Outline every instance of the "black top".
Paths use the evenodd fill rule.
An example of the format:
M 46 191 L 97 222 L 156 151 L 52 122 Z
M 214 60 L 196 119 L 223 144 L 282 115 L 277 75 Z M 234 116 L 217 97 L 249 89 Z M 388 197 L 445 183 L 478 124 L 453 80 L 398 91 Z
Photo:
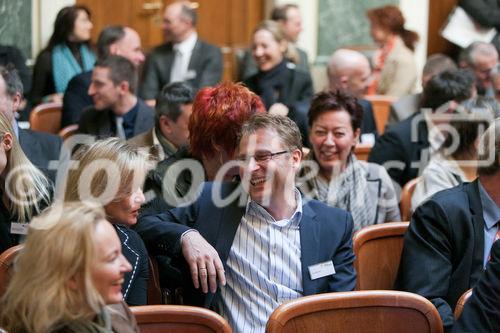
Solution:
M 124 281 L 122 285 L 122 291 L 124 299 L 129 306 L 147 305 L 147 287 L 149 275 L 149 270 L 148 253 L 142 240 L 136 232 L 126 226 L 114 224 L 114 226 L 121 241 L 123 254 L 132 267 L 131 271 L 126 273 L 124 277 Z
M 69 82 L 64 94 L 63 103 L 63 107 L 61 123 L 62 128 L 79 122 L 84 109 L 93 105 L 93 99 L 87 94 L 91 83 L 92 71 L 86 71 L 74 76 Z
M 44 97 L 48 95 L 53 94 L 56 92 L 54 80 L 52 72 L 52 51 L 46 48 L 41 51 L 39 55 L 37 56 L 33 71 L 33 83 L 30 98 L 31 103 L 34 105 L 41 103 Z M 66 43 L 79 65 L 83 68 L 80 52 L 80 47 L 83 43 Z

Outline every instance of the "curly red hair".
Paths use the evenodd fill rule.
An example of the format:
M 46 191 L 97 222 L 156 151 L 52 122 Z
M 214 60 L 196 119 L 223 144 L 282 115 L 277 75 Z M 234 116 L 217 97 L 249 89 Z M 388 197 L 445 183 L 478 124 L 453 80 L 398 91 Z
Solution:
M 200 159 L 204 157 L 210 158 L 221 152 L 226 152 L 228 156 L 232 156 L 236 148 L 238 134 L 240 133 L 242 125 L 252 114 L 265 112 L 265 108 L 260 98 L 255 94 L 241 84 L 233 83 L 224 83 L 213 87 L 207 87 L 200 90 L 194 99 L 192 114 L 188 124 L 190 135 L 190 152 L 193 157 Z

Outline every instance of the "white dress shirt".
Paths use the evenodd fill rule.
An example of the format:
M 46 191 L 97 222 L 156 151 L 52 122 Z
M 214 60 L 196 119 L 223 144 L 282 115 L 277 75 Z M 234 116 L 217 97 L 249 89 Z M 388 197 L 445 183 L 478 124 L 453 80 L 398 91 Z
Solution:
M 174 44 L 173 48 L 175 53 L 174 61 L 172 65 L 170 78 L 170 82 L 179 82 L 187 80 L 193 78 L 191 74 L 188 70 L 188 68 L 192 53 L 193 50 L 197 41 L 197 34 L 198 33 L 194 32 L 185 40 L 179 43 Z M 193 74 L 196 75 L 196 73 Z

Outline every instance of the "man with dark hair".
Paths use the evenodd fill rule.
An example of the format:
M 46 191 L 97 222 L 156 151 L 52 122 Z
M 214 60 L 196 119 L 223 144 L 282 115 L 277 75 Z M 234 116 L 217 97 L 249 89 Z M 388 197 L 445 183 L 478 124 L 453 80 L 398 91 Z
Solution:
M 388 129 L 377 141 L 370 153 L 368 161 L 384 165 L 392 179 L 402 187 L 409 181 L 417 176 L 427 164 L 431 154 L 439 150 L 444 138 L 433 115 L 437 113 L 453 113 L 459 103 L 475 96 L 474 81 L 472 73 L 467 70 L 456 70 L 454 71 L 447 71 L 433 77 L 426 85 L 420 104 L 421 111 Z
M 302 19 L 299 7 L 294 4 L 285 4 L 273 8 L 270 19 L 280 24 L 288 42 L 289 53 L 296 53 L 299 61 L 296 65 L 296 69 L 310 73 L 307 52 L 296 46 L 299 36 L 302 31 Z M 252 54 L 251 49 L 246 49 L 240 62 L 238 75 L 239 80 L 243 80 L 257 73 L 258 69 Z
M 350 291 L 355 287 L 356 274 L 353 266 L 352 235 L 353 224 L 351 215 L 345 211 L 328 206 L 316 200 L 304 200 L 295 185 L 295 176 L 302 160 L 302 139 L 297 125 L 287 117 L 267 114 L 255 114 L 243 125 L 236 152 L 241 182 L 222 183 L 218 182 L 204 184 L 198 199 L 190 206 L 173 209 L 163 214 L 144 218 L 157 221 L 156 226 L 147 232 L 157 235 L 159 241 L 156 247 L 173 250 L 170 255 L 177 257 L 184 256 L 185 290 L 190 292 L 186 298 L 195 304 L 218 309 L 222 316 L 226 318 L 235 332 L 263 332 L 270 315 L 281 303 L 307 295 L 329 292 Z M 190 276 L 196 288 L 201 287 L 201 292 L 193 289 Z M 217 279 L 220 283 L 217 289 Z
M 164 13 L 163 22 L 163 27 L 166 43 L 156 47 L 146 59 L 143 75 L 143 81 L 139 95 L 146 100 L 149 105 L 154 105 L 156 96 L 165 84 L 182 81 L 189 83 L 196 93 L 202 87 L 215 85 L 221 80 L 223 71 L 222 56 L 220 49 L 199 39 L 196 30 L 196 12 L 193 4 L 187 1 L 177 1 L 167 6 Z
M 133 63 L 124 57 L 118 56 L 110 56 L 104 59 L 99 59 L 96 63 L 92 73 L 92 78 L 88 93 L 93 98 L 94 106 L 89 108 L 84 111 L 80 119 L 78 131 L 83 134 L 88 134 L 93 135 L 100 139 L 112 136 L 116 136 L 124 139 L 128 139 L 134 136 L 147 131 L 153 127 L 154 123 L 154 111 L 135 95 L 138 77 L 137 70 Z
M 418 112 L 422 96 L 422 93 L 403 96 L 391 105 L 391 109 L 389 117 L 389 125 L 397 123 L 405 119 Z M 421 84 L 423 91 L 431 78 L 445 71 L 458 69 L 454 61 L 446 55 L 437 53 L 429 56 L 423 68 Z
M 103 59 L 111 55 L 117 55 L 122 56 L 128 59 L 138 68 L 144 60 L 144 55 L 141 49 L 141 41 L 137 32 L 131 28 L 117 25 L 118 26 L 109 26 L 103 29 L 99 36 L 97 43 L 97 55 L 99 59 Z M 84 109 L 93 105 L 93 99 L 88 95 L 88 91 L 91 81 L 92 71 L 87 71 L 77 75 L 71 79 L 64 94 L 63 103 L 63 110 L 61 122 L 62 127 L 78 123 Z
M 138 135 L 129 140 L 129 143 L 137 147 L 150 148 L 150 151 L 157 161 L 161 161 L 171 156 L 181 147 L 189 144 L 189 133 L 188 122 L 192 111 L 193 93 L 191 88 L 183 82 L 174 82 L 164 87 L 157 97 L 155 108 L 156 112 L 155 121 L 155 126 L 149 131 Z
M 19 76 L 14 68 L 0 66 L 0 111 L 11 121 L 14 131 L 25 154 L 32 163 L 42 171 L 54 182 L 55 180 L 57 166 L 49 169 L 49 161 L 58 161 L 62 143 L 61 137 L 55 135 L 19 128 L 15 116 L 23 97 L 23 85 Z
M 454 320 L 453 312 L 457 301 L 464 292 L 475 286 L 489 260 L 492 244 L 498 238 L 500 215 L 500 130 L 500 121 L 498 118 L 482 136 L 478 156 L 478 178 L 470 183 L 465 183 L 453 188 L 439 192 L 418 207 L 412 216 L 409 228 L 405 235 L 404 245 L 395 289 L 417 293 L 429 299 L 438 309 L 445 328 L 449 329 L 453 324 Z

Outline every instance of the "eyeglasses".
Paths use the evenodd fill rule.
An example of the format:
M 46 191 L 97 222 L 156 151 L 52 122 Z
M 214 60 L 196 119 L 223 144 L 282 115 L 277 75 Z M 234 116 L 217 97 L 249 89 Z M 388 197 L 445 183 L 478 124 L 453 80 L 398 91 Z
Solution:
M 256 163 L 266 163 L 268 162 L 276 156 L 278 156 L 289 152 L 287 149 L 283 151 L 273 153 L 268 151 L 265 151 L 259 152 L 251 156 L 243 156 L 237 157 L 237 160 L 246 163 L 244 164 L 249 164 L 251 159 L 253 158 L 254 159 Z

